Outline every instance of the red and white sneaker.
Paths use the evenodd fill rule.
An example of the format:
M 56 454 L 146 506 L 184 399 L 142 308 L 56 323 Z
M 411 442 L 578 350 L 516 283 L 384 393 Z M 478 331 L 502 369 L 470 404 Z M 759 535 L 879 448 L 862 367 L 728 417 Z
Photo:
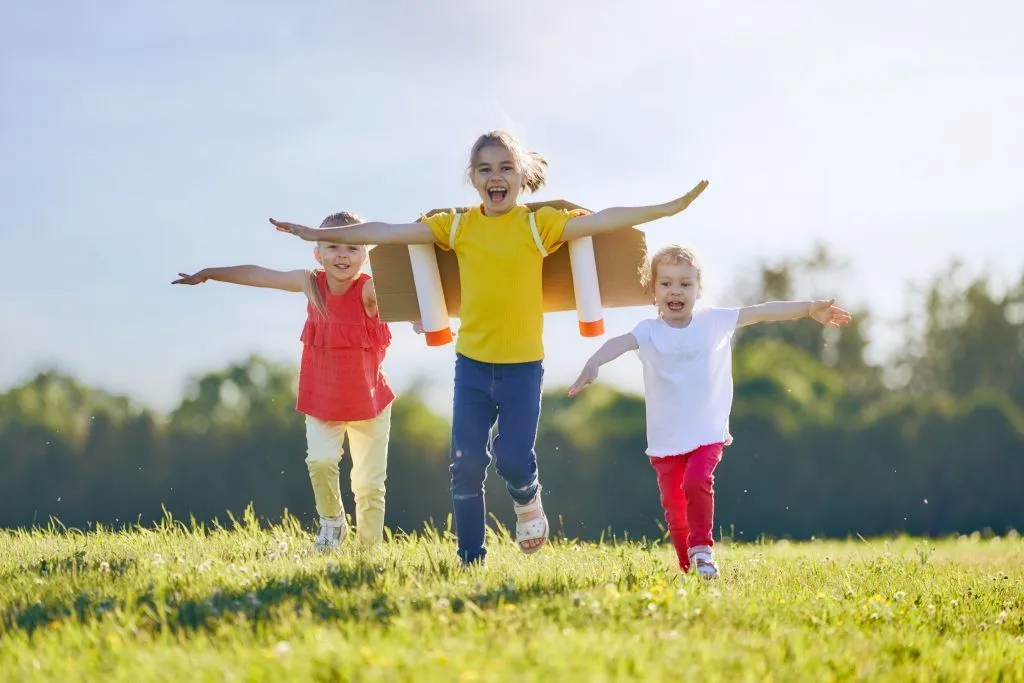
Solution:
M 321 553 L 326 553 L 338 548 L 345 539 L 348 533 L 348 524 L 344 514 L 334 517 L 327 517 L 321 516 L 319 532 L 313 546 L 314 550 Z
M 713 579 L 718 578 L 718 569 L 714 559 L 712 548 L 709 546 L 695 546 L 688 549 L 688 554 L 692 566 L 694 566 L 696 573 L 700 576 L 707 579 Z

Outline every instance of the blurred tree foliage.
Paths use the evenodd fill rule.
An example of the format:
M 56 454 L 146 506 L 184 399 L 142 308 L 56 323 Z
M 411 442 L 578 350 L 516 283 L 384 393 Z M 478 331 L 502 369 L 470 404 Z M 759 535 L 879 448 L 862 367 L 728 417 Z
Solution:
M 956 265 L 929 284 L 921 308 L 903 322 L 906 344 L 885 367 L 867 362 L 869 311 L 856 311 L 857 323 L 841 330 L 825 330 L 810 321 L 755 326 L 738 332 L 734 354 L 736 397 L 731 427 L 735 438 L 717 472 L 717 519 L 722 532 L 751 540 L 762 534 L 795 537 L 903 532 L 934 535 L 990 528 L 997 532 L 1024 527 L 1020 482 L 1024 482 L 1024 279 L 997 295 L 983 278 L 964 283 Z M 252 501 L 261 515 L 275 520 L 285 509 L 312 519 L 312 498 L 304 463 L 305 450 L 303 418 L 294 411 L 296 370 L 255 356 L 193 380 L 178 408 L 160 417 L 127 398 L 96 390 L 58 372 L 44 372 L 0 395 L 0 525 L 12 527 L 46 523 L 53 516 L 68 526 L 154 522 L 168 509 L 175 517 L 207 520 L 239 513 Z M 651 537 L 663 534 L 654 474 L 645 459 L 644 399 L 597 384 L 572 401 L 559 392 L 547 394 L 537 446 L 548 511 L 565 535 L 595 539 L 607 532 Z M 398 399 L 394 408 L 388 484 L 388 525 L 413 530 L 430 521 L 445 527 L 450 511 L 447 469 L 449 426 L 413 389 Z M 821 248 L 807 258 L 764 266 L 744 300 L 800 298 L 822 294 L 803 284 L 842 265 Z M 511 506 L 499 479 L 491 478 L 489 509 L 502 523 L 512 523 Z M 349 460 L 344 459 L 342 477 L 347 483 Z

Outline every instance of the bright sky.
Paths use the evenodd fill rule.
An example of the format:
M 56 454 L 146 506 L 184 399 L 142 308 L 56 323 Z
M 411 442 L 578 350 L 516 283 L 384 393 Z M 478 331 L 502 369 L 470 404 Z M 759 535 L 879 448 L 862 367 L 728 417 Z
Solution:
M 179 399 L 187 378 L 255 353 L 296 363 L 305 305 L 300 295 L 213 284 L 184 289 L 168 284 L 177 272 L 244 262 L 286 269 L 313 265 L 309 246 L 272 230 L 267 216 L 315 224 L 328 213 L 347 208 L 369 219 L 405 221 L 428 209 L 475 201 L 462 172 L 475 136 L 491 128 L 507 128 L 550 160 L 549 186 L 537 198 L 564 198 L 593 209 L 668 201 L 706 176 L 712 186 L 685 214 L 648 226 L 649 242 L 682 241 L 697 248 L 705 263 L 709 300 L 735 304 L 736 283 L 754 272 L 759 261 L 797 255 L 822 241 L 851 264 L 831 283 L 843 304 L 871 306 L 881 321 L 871 329 L 884 351 L 886 328 L 910 305 L 909 288 L 923 285 L 955 256 L 1002 287 L 1021 276 L 1024 262 L 1024 4 L 1014 1 L 863 0 L 859 3 L 524 0 L 514 3 L 384 1 L 370 3 L 179 0 L 173 3 L 47 1 L 0 6 L 0 284 L 0 390 L 54 364 L 94 384 L 166 409 Z M 386 367 L 399 389 L 421 376 L 436 382 L 438 402 L 449 401 L 453 348 L 429 349 L 401 323 Z M 579 338 L 573 313 L 548 316 L 546 336 L 548 383 L 567 384 L 600 341 Z M 639 366 L 623 358 L 601 375 L 629 388 L 639 386 Z M 608 311 L 610 332 L 627 331 L 650 310 Z

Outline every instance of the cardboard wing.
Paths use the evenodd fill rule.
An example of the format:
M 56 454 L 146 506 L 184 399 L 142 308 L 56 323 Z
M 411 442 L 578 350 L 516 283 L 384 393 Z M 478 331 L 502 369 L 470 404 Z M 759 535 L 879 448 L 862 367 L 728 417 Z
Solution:
M 651 297 L 641 285 L 639 274 L 646 255 L 645 234 L 633 227 L 592 237 L 602 306 L 608 308 L 651 304 Z M 386 322 L 408 322 L 420 320 L 421 316 L 409 251 L 407 245 L 379 245 L 370 250 L 369 257 L 381 319 Z M 543 295 L 545 312 L 577 310 L 568 248 L 564 246 L 545 259 L 543 270 Z M 459 318 L 461 296 L 458 263 L 455 254 L 434 246 L 437 265 L 449 318 Z M 547 206 L 563 209 L 584 208 L 563 200 L 525 204 L 532 211 Z M 429 211 L 427 216 L 452 209 L 446 208 Z

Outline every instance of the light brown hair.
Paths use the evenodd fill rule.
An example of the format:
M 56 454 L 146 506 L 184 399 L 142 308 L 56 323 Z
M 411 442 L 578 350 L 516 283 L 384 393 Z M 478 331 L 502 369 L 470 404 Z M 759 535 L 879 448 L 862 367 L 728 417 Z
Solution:
M 504 147 L 510 154 L 523 178 L 523 187 L 530 192 L 535 192 L 546 184 L 548 163 L 543 156 L 535 152 L 527 152 L 517 138 L 506 131 L 494 130 L 481 135 L 472 146 L 470 156 L 469 165 L 467 170 L 469 179 L 473 181 L 474 170 L 480 151 L 486 147 L 493 146 Z
M 319 269 L 306 270 L 306 275 L 303 285 L 303 292 L 317 313 L 326 318 L 328 314 L 325 297 L 317 284 L 317 280 Z M 320 228 L 342 227 L 363 222 L 356 214 L 348 211 L 341 211 L 328 216 L 322 221 Z
M 691 249 L 675 244 L 670 244 L 658 249 L 645 260 L 640 269 L 641 284 L 649 290 L 653 291 L 654 282 L 657 276 L 657 264 L 666 263 L 674 265 L 684 263 L 693 267 L 697 274 L 697 287 L 701 287 L 702 268 L 695 252 Z

